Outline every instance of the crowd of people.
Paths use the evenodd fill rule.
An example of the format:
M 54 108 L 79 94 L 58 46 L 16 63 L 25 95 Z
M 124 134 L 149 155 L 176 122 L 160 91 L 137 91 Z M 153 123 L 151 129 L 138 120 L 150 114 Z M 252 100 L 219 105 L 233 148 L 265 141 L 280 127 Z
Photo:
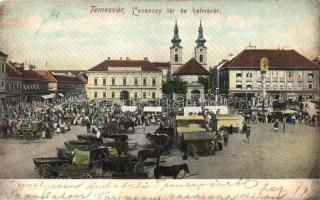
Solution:
M 147 126 L 153 124 L 160 124 L 161 121 L 168 117 L 162 113 L 158 115 L 154 113 L 144 113 L 139 110 L 132 112 L 122 112 L 120 106 L 115 103 L 112 105 L 104 105 L 97 102 L 90 102 L 85 99 L 79 99 L 77 100 L 63 100 L 47 103 L 49 102 L 26 103 L 15 106 L 7 106 L 0 115 L 0 137 L 8 137 L 16 135 L 17 131 L 22 128 L 35 128 L 40 132 L 43 138 L 51 138 L 52 133 L 64 133 L 70 130 L 71 125 L 81 125 L 87 127 L 87 132 L 91 132 L 96 133 L 100 124 L 111 122 L 117 123 L 119 127 L 124 122 L 132 122 L 136 125 L 143 125 Z

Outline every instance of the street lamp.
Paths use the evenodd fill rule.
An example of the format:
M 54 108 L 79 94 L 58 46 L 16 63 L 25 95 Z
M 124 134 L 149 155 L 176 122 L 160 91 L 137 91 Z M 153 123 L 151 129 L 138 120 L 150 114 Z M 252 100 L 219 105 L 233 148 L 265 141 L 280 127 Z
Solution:
M 262 104 L 262 108 L 264 114 L 265 111 L 265 97 L 266 93 L 265 88 L 265 76 L 268 71 L 269 63 L 268 59 L 265 57 L 263 57 L 260 61 L 260 69 L 262 81 L 262 100 L 263 98 Z
M 218 98 L 219 88 L 217 86 L 216 91 L 215 98 L 216 104 L 218 102 Z

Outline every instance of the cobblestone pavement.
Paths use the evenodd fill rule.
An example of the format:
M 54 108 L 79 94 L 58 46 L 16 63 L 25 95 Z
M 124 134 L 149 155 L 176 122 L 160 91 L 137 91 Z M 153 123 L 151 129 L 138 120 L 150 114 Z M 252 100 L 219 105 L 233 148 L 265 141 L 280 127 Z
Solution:
M 189 156 L 187 161 L 182 160 L 182 153 L 176 149 L 171 150 L 170 154 L 162 156 L 160 165 L 168 165 L 186 162 L 191 172 L 187 178 L 315 178 L 319 177 L 319 169 L 320 141 L 319 136 L 320 129 L 300 124 L 293 125 L 287 124 L 285 134 L 281 130 L 275 134 L 272 129 L 272 124 L 251 124 L 251 143 L 246 143 L 244 134 L 234 134 L 230 137 L 228 146 L 214 155 L 210 156 L 205 156 L 195 159 Z M 85 127 L 72 127 L 71 131 L 65 134 L 55 134 L 52 139 L 41 139 L 37 141 L 30 141 L 11 139 L 0 139 L 0 178 L 38 178 L 34 170 L 33 157 L 45 157 L 56 156 L 56 148 L 63 147 L 65 141 L 76 139 L 77 134 L 85 134 Z M 156 129 L 156 126 L 143 127 L 139 125 L 134 133 L 129 134 L 129 140 L 130 146 L 136 146 L 130 153 L 136 155 L 138 150 L 146 147 L 149 143 L 145 137 L 145 133 L 152 132 Z M 150 177 L 153 177 L 153 167 L 146 168 Z

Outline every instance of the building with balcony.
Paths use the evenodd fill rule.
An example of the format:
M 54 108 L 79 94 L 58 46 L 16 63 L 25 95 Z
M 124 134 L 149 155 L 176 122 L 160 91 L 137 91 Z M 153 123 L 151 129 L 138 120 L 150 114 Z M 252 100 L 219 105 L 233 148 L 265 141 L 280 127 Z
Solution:
M 68 98 L 75 97 L 84 97 L 85 95 L 86 81 L 81 78 L 77 75 L 71 73 L 67 73 L 59 72 L 61 73 L 55 72 L 51 72 L 52 76 L 57 80 L 57 88 L 56 93 L 57 93 L 59 97 L 63 98 L 64 97 Z
M 124 60 L 105 60 L 87 71 L 88 80 L 87 91 L 87 96 L 90 100 L 97 99 L 104 99 L 124 101 L 133 100 L 136 102 L 143 101 L 153 101 L 162 98 L 162 70 L 160 69 L 154 64 L 147 60 L 131 60 L 128 58 Z
M 0 51 L 0 106 L 4 106 L 5 104 L 5 100 L 6 96 L 5 93 L 6 87 L 5 89 L 6 83 L 5 85 L 6 69 L 6 60 L 8 56 L 4 53 Z
M 262 80 L 260 70 L 260 60 L 264 57 L 269 60 L 269 69 L 265 78 L 266 97 L 271 101 L 275 99 L 286 100 L 291 99 L 301 101 L 308 99 L 315 99 L 319 94 L 319 66 L 294 50 L 266 49 L 245 49 L 231 60 L 224 63 L 219 74 L 220 86 L 223 91 L 227 91 L 227 95 L 228 95 L 237 99 L 244 99 L 248 101 L 254 102 L 262 96 Z
M 50 72 L 46 70 L 35 70 L 36 72 L 48 81 L 48 89 L 49 93 L 57 93 L 57 88 L 58 82 Z

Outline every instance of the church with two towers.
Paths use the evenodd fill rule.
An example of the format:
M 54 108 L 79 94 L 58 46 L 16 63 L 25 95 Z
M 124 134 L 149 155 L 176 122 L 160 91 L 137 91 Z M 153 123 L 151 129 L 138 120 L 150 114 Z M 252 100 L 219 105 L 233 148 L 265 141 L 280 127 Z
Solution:
M 200 20 L 200 25 L 198 31 L 198 37 L 195 41 L 196 45 L 194 49 L 194 57 L 190 58 L 187 62 L 183 63 L 183 48 L 180 44 L 182 40 L 180 39 L 178 26 L 176 21 L 175 23 L 173 39 L 171 41 L 172 45 L 170 48 L 170 62 L 169 75 L 171 79 L 177 77 L 188 83 L 187 88 L 186 99 L 189 100 L 200 100 L 198 101 L 204 100 L 204 86 L 198 82 L 198 78 L 202 76 L 203 77 L 208 77 L 210 74 L 208 70 L 207 57 L 207 48 L 205 45 L 206 40 L 203 35 L 203 28 Z

